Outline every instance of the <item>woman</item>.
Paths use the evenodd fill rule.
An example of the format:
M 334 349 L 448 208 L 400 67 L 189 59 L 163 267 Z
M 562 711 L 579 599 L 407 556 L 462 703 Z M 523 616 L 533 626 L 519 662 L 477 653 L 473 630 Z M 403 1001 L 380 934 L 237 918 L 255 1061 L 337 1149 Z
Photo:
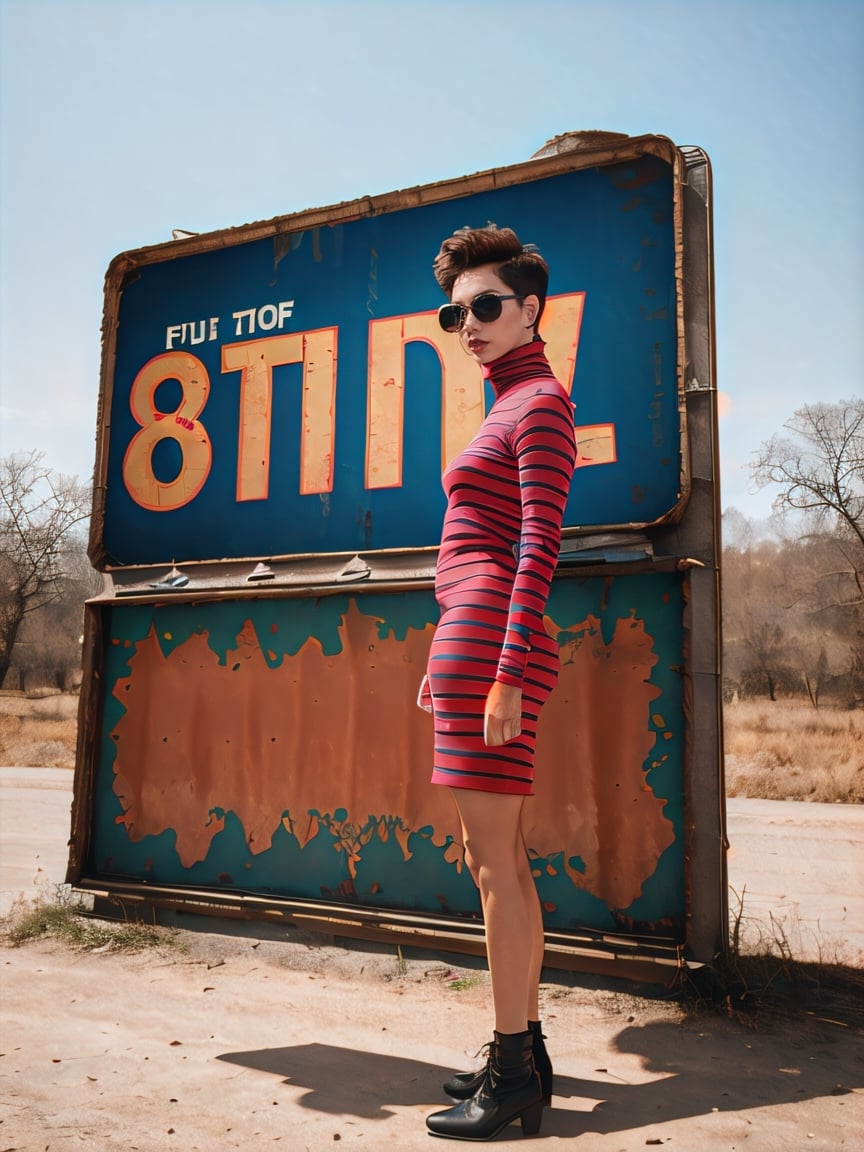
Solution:
M 535 250 L 522 245 L 512 229 L 462 229 L 444 242 L 434 264 L 436 279 L 451 301 L 438 312 L 442 328 L 457 335 L 493 386 L 496 400 L 473 442 L 446 469 L 443 481 L 448 500 L 436 575 L 436 594 L 441 614 L 431 648 L 427 674 L 435 725 L 434 783 L 450 786 L 460 815 L 466 863 L 481 895 L 496 1028 L 485 1068 L 477 1074 L 457 1073 L 444 1087 L 460 1104 L 427 1117 L 427 1127 L 436 1135 L 475 1140 L 487 1139 L 519 1117 L 524 1134 L 535 1134 L 552 1091 L 552 1071 L 539 1024 L 539 985 L 544 947 L 542 916 L 521 831 L 523 799 L 533 793 L 535 737 L 539 711 L 556 682 L 559 666 L 558 645 L 544 630 L 543 618 L 560 546 L 560 530 L 576 457 L 572 402 L 552 374 L 537 330 L 547 296 L 548 266 Z

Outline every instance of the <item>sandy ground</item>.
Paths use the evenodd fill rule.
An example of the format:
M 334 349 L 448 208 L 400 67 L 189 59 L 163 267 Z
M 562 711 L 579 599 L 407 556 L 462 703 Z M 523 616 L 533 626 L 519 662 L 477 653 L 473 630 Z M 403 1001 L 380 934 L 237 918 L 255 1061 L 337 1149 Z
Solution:
M 75 954 L 55 944 L 35 943 L 0 952 L 4 1009 L 0 1141 L 5 1152 L 86 1148 L 95 1152 L 198 1152 L 245 1148 L 332 1149 L 431 1148 L 423 1117 L 445 1103 L 440 1082 L 454 1068 L 467 1066 L 489 1028 L 486 973 L 456 968 L 436 957 L 411 957 L 400 964 L 392 954 L 299 941 L 262 941 L 184 932 L 188 952 Z M 859 1149 L 864 1123 L 864 1074 L 859 1041 L 846 1028 L 811 1020 L 753 1030 L 718 1016 L 685 1019 L 677 1006 L 636 992 L 556 980 L 544 985 L 544 1017 L 556 1071 L 556 1094 L 540 1131 L 545 1144 L 586 1152 L 635 1152 L 653 1144 L 687 1152 L 746 1149 L 768 1152 Z M 510 1127 L 494 1143 L 516 1147 L 524 1138 Z
M 0 948 L 0 1152 L 144 1152 L 282 1148 L 430 1149 L 424 1116 L 447 1103 L 440 1082 L 455 1068 L 467 1068 L 491 1029 L 487 976 L 481 964 L 440 954 L 359 943 L 339 945 L 289 929 L 201 921 L 177 934 L 182 946 L 125 956 L 109 950 L 81 953 L 47 941 Z M 756 1028 L 715 1013 L 685 1015 L 663 990 L 548 972 L 543 990 L 543 1017 L 556 1072 L 555 1098 L 545 1115 L 539 1140 L 579 1152 L 633 1152 L 657 1145 L 681 1152 L 779 1152 L 860 1150 L 864 1128 L 864 1064 L 860 1031 L 804 1012 L 795 1021 L 764 1021 Z M 0 799 L 0 883 L 8 905 L 15 889 L 32 893 L 34 879 L 48 894 L 64 870 L 71 775 L 39 769 L 44 786 L 31 789 L 4 769 Z M 495 1145 L 521 1146 L 519 1128 L 507 1128 Z

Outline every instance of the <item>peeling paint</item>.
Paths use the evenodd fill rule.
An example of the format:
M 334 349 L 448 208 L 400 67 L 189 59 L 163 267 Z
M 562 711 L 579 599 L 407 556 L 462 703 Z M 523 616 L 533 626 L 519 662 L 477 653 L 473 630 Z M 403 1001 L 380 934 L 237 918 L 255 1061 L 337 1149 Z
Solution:
M 172 829 L 178 856 L 184 869 L 204 860 L 231 812 L 240 821 L 251 856 L 267 853 L 280 826 L 303 847 L 325 832 L 343 861 L 346 882 L 354 882 L 371 840 L 395 842 L 406 865 L 412 860 L 411 836 L 430 836 L 445 867 L 462 870 L 459 822 L 448 790 L 429 784 L 432 733 L 428 717 L 413 706 L 434 626 L 403 629 L 402 639 L 378 616 L 364 614 L 353 598 L 342 618 L 335 653 L 311 635 L 295 653 L 276 664 L 248 618 L 222 658 L 204 627 L 164 651 L 154 625 L 136 644 L 125 676 L 116 680 L 111 693 L 125 711 L 109 734 L 116 747 L 113 790 L 123 810 L 117 820 L 133 843 Z M 538 741 L 538 794 L 526 805 L 526 837 L 532 856 L 544 860 L 545 876 L 564 875 L 612 908 L 626 908 L 636 900 L 675 834 L 663 800 L 654 794 L 643 769 L 656 741 L 651 705 L 661 692 L 650 680 L 657 657 L 642 620 L 618 619 L 608 641 L 598 617 L 562 629 L 551 619 L 546 623 L 561 646 L 561 679 L 542 716 Z

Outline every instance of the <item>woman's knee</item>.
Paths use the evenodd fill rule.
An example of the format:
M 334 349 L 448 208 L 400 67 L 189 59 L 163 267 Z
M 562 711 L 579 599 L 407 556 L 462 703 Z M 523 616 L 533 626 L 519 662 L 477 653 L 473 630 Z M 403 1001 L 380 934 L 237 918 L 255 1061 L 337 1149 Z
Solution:
M 466 865 L 477 887 L 483 892 L 505 887 L 520 886 L 520 871 L 519 862 L 509 846 L 501 844 L 484 845 L 480 847 L 469 838 L 465 846 L 465 857 Z
M 518 859 L 525 851 L 520 828 L 521 797 L 504 796 L 471 793 L 457 796 L 457 806 L 460 812 L 465 864 L 478 888 L 482 878 L 499 874 L 503 877 L 511 877 L 518 868 Z
M 464 862 L 466 867 L 474 882 L 475 886 L 480 887 L 480 867 L 466 844 L 464 847 Z
M 484 842 L 468 835 L 465 840 L 464 849 L 465 863 L 476 885 L 480 887 L 482 882 L 488 883 L 498 876 L 511 873 L 510 853 L 499 844 Z

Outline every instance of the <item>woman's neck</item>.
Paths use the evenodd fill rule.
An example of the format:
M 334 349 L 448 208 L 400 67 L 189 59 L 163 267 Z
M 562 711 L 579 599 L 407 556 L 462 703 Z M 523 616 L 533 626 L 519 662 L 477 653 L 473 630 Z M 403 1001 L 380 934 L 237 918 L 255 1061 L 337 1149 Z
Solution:
M 532 340 L 525 344 L 519 345 L 493 361 L 482 366 L 483 376 L 491 382 L 497 396 L 512 387 L 525 381 L 546 378 L 555 379 L 545 354 L 545 343 L 539 336 L 535 336 Z

